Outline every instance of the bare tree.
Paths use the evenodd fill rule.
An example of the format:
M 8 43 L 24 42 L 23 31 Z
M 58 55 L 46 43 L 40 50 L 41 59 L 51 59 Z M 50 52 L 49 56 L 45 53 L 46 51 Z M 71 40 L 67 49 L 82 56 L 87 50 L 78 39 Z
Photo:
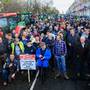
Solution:
M 18 4 L 16 0 L 1 0 L 1 2 L 3 6 L 2 12 L 17 12 L 21 10 L 21 8 L 19 4 Z
M 36 14 L 43 13 L 56 13 L 59 11 L 57 9 L 53 7 L 53 0 L 22 0 L 24 1 L 20 0 L 0 0 L 1 2 L 0 7 L 1 9 L 0 10 L 3 12 L 31 12 Z

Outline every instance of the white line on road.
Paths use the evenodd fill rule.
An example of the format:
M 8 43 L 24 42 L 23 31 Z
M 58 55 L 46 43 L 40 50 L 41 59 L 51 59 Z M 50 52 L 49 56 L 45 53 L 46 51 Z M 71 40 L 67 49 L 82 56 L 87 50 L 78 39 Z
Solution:
M 33 90 L 36 83 L 37 79 L 39 75 L 39 69 L 34 80 L 31 87 L 30 86 L 30 90 Z

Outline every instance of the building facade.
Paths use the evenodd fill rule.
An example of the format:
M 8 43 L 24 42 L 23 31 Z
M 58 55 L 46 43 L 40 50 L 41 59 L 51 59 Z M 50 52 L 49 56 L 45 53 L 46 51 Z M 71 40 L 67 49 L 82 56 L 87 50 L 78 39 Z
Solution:
M 75 0 L 75 1 L 68 10 L 67 13 L 69 14 L 81 16 L 90 16 L 90 0 Z

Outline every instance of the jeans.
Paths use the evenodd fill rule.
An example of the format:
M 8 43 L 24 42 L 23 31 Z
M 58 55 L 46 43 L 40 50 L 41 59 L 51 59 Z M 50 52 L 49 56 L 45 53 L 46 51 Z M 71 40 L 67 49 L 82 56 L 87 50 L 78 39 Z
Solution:
M 8 70 L 4 69 L 2 71 L 2 76 L 4 81 L 7 81 L 8 80 L 9 72 Z
M 9 68 L 5 69 L 2 70 L 2 77 L 4 81 L 8 81 L 10 75 L 10 78 L 12 74 L 15 73 L 16 69 L 17 71 L 16 67 L 11 70 Z
M 66 69 L 65 56 L 63 55 L 61 56 L 55 56 L 57 64 L 57 65 L 59 72 L 66 73 Z
M 14 57 L 16 58 L 18 67 L 16 68 L 20 70 L 21 69 L 20 64 L 20 60 L 19 56 Z

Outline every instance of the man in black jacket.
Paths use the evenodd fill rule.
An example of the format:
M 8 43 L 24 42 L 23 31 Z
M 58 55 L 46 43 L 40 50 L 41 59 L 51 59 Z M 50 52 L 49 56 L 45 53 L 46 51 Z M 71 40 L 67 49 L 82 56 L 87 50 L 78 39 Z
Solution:
M 1 70 L 3 66 L 5 61 L 6 53 L 6 47 L 1 37 L 0 38 L 0 68 Z
M 86 66 L 88 58 L 89 51 L 89 47 L 90 47 L 88 42 L 87 42 L 85 37 L 83 35 L 82 37 L 81 35 L 80 40 L 77 46 L 77 55 L 80 66 L 79 65 L 80 68 L 79 69 L 80 75 L 82 79 L 84 78 L 87 70 Z

